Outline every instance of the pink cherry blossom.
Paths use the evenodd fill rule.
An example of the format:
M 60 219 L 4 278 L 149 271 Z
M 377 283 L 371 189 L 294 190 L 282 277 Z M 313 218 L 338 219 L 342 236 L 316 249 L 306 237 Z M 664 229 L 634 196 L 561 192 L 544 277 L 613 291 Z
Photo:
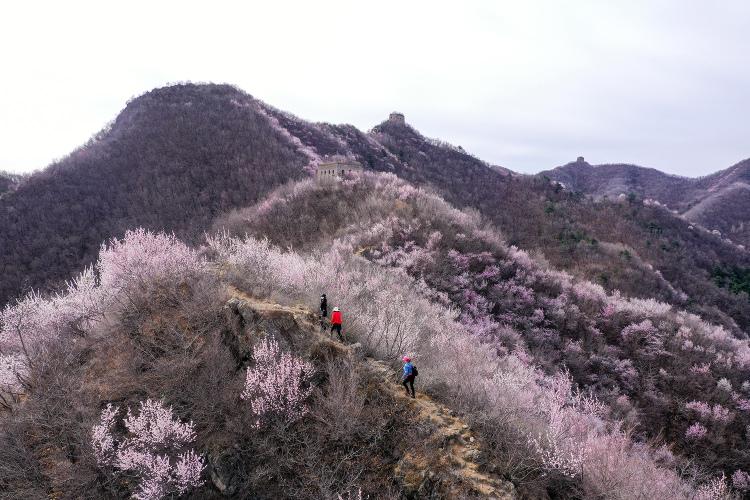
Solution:
M 136 475 L 140 480 L 138 489 L 132 497 L 139 500 L 158 500 L 172 493 L 183 494 L 203 483 L 200 477 L 205 467 L 204 460 L 191 449 L 181 450 L 190 446 L 195 439 L 195 433 L 192 422 L 184 423 L 176 419 L 171 408 L 158 401 L 148 399 L 140 404 L 139 410 L 135 412 L 129 408 L 122 423 L 127 432 L 123 435 L 118 435 L 116 431 L 116 420 L 119 410 L 110 404 L 101 412 L 99 422 L 92 427 L 91 436 L 91 443 L 96 460 L 102 467 L 115 472 L 128 472 Z
M 252 356 L 254 365 L 247 370 L 245 386 L 241 398 L 249 401 L 253 413 L 257 418 L 255 426 L 260 427 L 264 421 L 271 417 L 276 416 L 287 422 L 293 422 L 308 413 L 305 401 L 313 391 L 309 383 L 313 370 L 311 365 L 289 352 L 282 352 L 278 343 L 272 338 L 263 338 L 254 346 Z

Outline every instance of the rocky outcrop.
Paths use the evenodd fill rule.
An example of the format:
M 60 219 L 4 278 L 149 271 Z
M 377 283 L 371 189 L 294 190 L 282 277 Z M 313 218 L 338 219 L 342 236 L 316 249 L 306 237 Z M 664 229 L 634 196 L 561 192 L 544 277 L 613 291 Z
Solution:
M 235 295 L 226 303 L 225 312 L 230 329 L 225 339 L 236 358 L 243 362 L 248 360 L 252 345 L 252 339 L 264 336 L 273 336 L 286 350 L 299 350 L 306 347 L 313 339 L 305 331 L 317 330 L 314 324 L 316 319 L 313 313 L 303 308 L 295 307 L 287 307 L 277 304 L 269 303 L 243 294 L 236 290 L 230 290 Z

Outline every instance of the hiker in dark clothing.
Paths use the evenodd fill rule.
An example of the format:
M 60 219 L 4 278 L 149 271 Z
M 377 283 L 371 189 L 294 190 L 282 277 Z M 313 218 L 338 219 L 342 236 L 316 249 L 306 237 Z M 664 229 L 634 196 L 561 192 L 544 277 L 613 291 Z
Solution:
M 326 294 L 322 294 L 320 300 L 320 315 L 323 317 L 327 317 L 328 307 Z
M 340 311 L 338 307 L 334 307 L 331 318 L 331 333 L 336 330 L 339 340 L 343 341 L 342 330 L 342 316 Z
M 415 398 L 414 381 L 417 374 L 416 368 L 411 362 L 410 357 L 404 355 L 403 360 L 404 362 L 402 380 L 402 385 L 405 387 L 407 394 L 411 396 L 411 398 Z M 410 394 L 409 388 L 412 390 Z
M 321 329 L 325 329 L 325 321 L 328 315 L 328 307 L 326 294 L 322 294 L 320 300 L 320 321 Z

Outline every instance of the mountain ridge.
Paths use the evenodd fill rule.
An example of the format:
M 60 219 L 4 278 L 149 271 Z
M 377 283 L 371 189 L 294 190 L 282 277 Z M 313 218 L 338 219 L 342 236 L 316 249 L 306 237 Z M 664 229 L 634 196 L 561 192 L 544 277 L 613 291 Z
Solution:
M 186 443 L 195 464 L 194 495 L 215 498 L 251 491 L 267 497 L 354 498 L 358 495 L 470 496 L 517 492 L 525 498 L 702 498 L 731 480 L 738 492 L 750 484 L 747 428 L 750 423 L 749 256 L 729 241 L 693 225 L 662 205 L 634 196 L 594 199 L 543 176 L 508 175 L 455 146 L 423 136 L 399 114 L 364 132 L 352 126 L 308 122 L 264 103 L 230 85 L 181 85 L 154 90 L 136 99 L 100 134 L 56 165 L 27 179 L 0 201 L 0 263 L 10 277 L 24 277 L 46 293 L 87 265 L 101 239 L 96 266 L 79 274 L 59 293 L 30 294 L 0 310 L 0 453 L 1 482 L 15 496 L 126 496 L 149 482 L 147 471 L 133 475 L 124 454 L 133 438 L 115 417 L 155 403 L 197 431 Z M 405 354 L 418 360 L 422 397 L 412 404 L 388 378 Z M 364 173 L 323 183 L 310 175 L 322 160 L 341 157 L 362 162 Z M 344 347 L 328 338 L 327 323 L 314 315 L 322 292 L 344 313 Z M 617 182 L 635 185 L 660 174 L 632 167 Z M 736 185 L 742 173 L 724 172 L 714 185 Z M 177 450 L 162 450 L 168 467 L 178 463 Z M 16 295 L 23 284 L 6 281 L 2 292 Z
M 632 193 L 642 198 L 653 198 L 692 222 L 700 224 L 710 230 L 716 230 L 739 244 L 747 246 L 750 241 L 746 218 L 750 204 L 750 159 L 745 159 L 728 168 L 700 177 L 683 177 L 665 173 L 655 169 L 628 164 L 603 164 L 594 166 L 585 162 L 577 161 L 538 174 L 564 184 L 566 188 L 596 197 L 609 197 Z
M 739 333 L 750 326 L 750 307 L 744 298 L 716 285 L 713 275 L 716 266 L 726 270 L 750 268 L 750 256 L 715 236 L 691 230 L 687 222 L 658 207 L 614 202 L 590 202 L 542 177 L 502 172 L 460 148 L 424 136 L 404 120 L 386 119 L 366 133 L 351 125 L 311 123 L 265 103 L 233 86 L 183 84 L 153 90 L 131 101 L 107 128 L 61 161 L 29 177 L 13 192 L 0 198 L 0 239 L 9 242 L 0 252 L 0 265 L 6 273 L 0 292 L 0 304 L 31 289 L 56 290 L 76 272 L 92 262 L 101 242 L 136 227 L 173 232 L 189 241 L 197 241 L 218 216 L 255 203 L 279 185 L 308 176 L 323 158 L 338 155 L 359 160 L 367 170 L 393 173 L 411 183 L 431 189 L 457 207 L 478 210 L 500 228 L 511 244 L 542 254 L 554 266 L 631 296 L 653 297 L 683 306 Z

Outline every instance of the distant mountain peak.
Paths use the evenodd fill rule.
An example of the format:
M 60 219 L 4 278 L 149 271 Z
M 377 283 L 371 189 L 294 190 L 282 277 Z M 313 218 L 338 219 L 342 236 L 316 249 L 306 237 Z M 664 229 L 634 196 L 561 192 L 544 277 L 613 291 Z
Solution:
M 644 199 L 653 199 L 675 211 L 690 221 L 720 232 L 738 243 L 747 244 L 750 239 L 750 230 L 746 224 L 748 208 L 750 204 L 750 160 L 742 161 L 729 168 L 701 178 L 682 177 L 652 169 L 629 164 L 608 164 L 591 166 L 580 156 L 576 161 L 540 174 L 561 183 L 568 189 L 590 195 L 596 198 L 618 196 L 623 193 L 632 193 Z

